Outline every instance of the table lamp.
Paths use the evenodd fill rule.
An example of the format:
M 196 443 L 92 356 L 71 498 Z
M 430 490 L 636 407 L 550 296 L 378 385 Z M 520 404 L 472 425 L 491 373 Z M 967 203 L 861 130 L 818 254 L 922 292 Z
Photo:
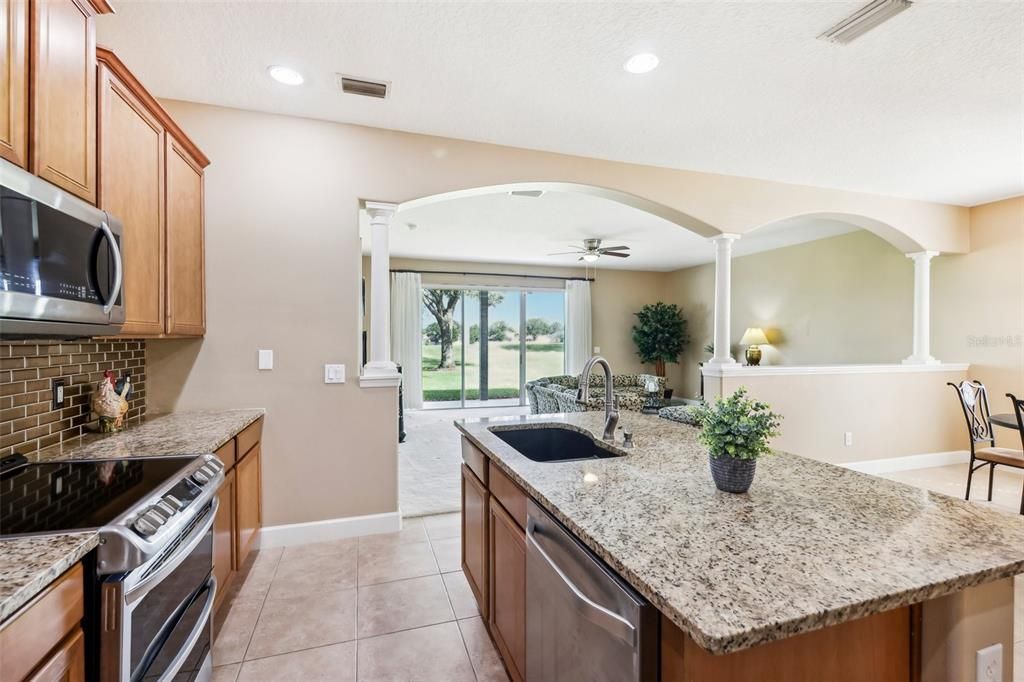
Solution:
M 759 346 L 763 344 L 769 344 L 764 331 L 760 328 L 747 328 L 740 341 L 740 345 L 748 345 L 745 355 L 748 365 L 755 366 L 759 365 L 762 356 L 762 352 Z

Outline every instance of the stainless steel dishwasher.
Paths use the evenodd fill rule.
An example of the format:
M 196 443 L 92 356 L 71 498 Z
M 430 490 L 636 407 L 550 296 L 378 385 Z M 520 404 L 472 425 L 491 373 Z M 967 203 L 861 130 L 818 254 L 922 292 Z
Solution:
M 657 679 L 657 650 L 658 644 L 657 611 L 549 514 L 531 500 L 528 504 L 526 578 L 527 605 L 526 679 L 530 682 L 564 682 L 577 680 L 619 682 Z

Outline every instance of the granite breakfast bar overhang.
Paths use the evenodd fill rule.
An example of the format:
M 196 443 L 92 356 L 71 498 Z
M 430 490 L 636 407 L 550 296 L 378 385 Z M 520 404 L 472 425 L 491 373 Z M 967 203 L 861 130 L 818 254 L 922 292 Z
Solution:
M 710 477 L 705 448 L 698 443 L 696 428 L 629 412 L 621 424 L 635 433 L 636 447 L 617 458 L 556 463 L 532 462 L 494 435 L 490 430 L 544 426 L 575 429 L 599 438 L 604 414 L 583 413 L 462 421 L 455 424 L 465 437 L 653 604 L 700 647 L 713 654 L 727 654 L 895 609 L 933 601 L 999 580 L 1009 585 L 1010 613 L 1012 617 L 1012 576 L 1024 572 L 1024 518 L 807 458 L 780 452 L 761 461 L 750 493 L 734 495 L 717 491 Z

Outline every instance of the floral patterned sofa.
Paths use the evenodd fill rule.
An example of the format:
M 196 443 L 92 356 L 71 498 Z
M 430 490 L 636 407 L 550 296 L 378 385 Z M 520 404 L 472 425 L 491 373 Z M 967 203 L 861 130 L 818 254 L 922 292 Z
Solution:
M 693 426 L 701 426 L 694 412 L 697 406 L 695 405 L 676 405 L 661 408 L 658 413 L 659 417 L 673 421 Z
M 540 414 L 583 411 L 590 410 L 596 411 L 605 409 L 605 395 L 604 376 L 600 374 L 590 374 L 588 397 L 584 406 L 576 402 L 579 377 L 571 375 L 544 377 L 526 383 L 527 397 L 533 414 Z M 646 374 L 613 375 L 613 390 L 620 410 L 640 411 L 646 399 L 646 384 L 652 379 L 657 382 L 661 394 L 665 387 L 665 378 Z

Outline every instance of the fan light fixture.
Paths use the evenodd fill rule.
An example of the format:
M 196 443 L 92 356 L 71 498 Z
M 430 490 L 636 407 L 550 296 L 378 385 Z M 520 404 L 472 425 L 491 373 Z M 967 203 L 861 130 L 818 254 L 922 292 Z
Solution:
M 600 258 L 599 254 L 595 253 L 584 253 L 581 257 L 582 260 L 588 262 L 596 262 Z
M 624 63 L 624 69 L 628 72 L 634 74 L 644 74 L 653 71 L 659 64 L 659 59 L 654 53 L 641 53 L 631 57 Z
M 823 33 L 819 35 L 818 39 L 841 44 L 847 44 L 890 19 L 910 7 L 912 3 L 910 0 L 873 0 Z
M 304 81 L 304 77 L 297 71 L 288 67 L 278 65 L 274 65 L 267 68 L 268 75 L 277 82 L 287 85 L 294 86 L 301 85 Z

